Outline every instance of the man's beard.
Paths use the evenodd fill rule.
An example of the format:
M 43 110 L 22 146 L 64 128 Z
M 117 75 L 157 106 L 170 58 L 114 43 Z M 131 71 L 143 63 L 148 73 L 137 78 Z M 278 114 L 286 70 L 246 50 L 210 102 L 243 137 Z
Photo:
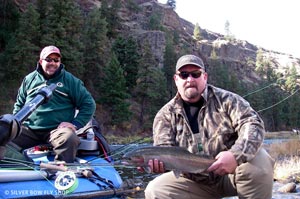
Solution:
M 185 97 L 189 99 L 193 99 L 198 97 L 200 94 L 197 88 L 198 87 L 188 87 L 190 88 L 186 88 L 184 92 Z

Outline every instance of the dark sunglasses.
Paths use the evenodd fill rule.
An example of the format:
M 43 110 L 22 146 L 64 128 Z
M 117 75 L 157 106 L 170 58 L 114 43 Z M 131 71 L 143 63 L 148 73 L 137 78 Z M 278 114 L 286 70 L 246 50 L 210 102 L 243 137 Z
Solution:
M 202 71 L 198 70 L 196 71 L 189 72 L 185 71 L 182 71 L 177 74 L 180 78 L 185 80 L 186 79 L 191 75 L 193 78 L 198 78 L 202 75 Z
M 44 59 L 45 61 L 50 63 L 50 62 L 54 61 L 56 63 L 60 62 L 60 59 L 56 58 L 50 58 L 48 57 Z

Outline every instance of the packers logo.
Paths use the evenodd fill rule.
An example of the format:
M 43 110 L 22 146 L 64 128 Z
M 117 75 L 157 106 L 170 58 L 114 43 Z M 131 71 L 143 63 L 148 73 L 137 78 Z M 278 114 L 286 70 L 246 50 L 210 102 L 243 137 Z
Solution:
M 63 87 L 63 83 L 62 82 L 58 82 L 57 84 L 56 82 L 57 87 Z

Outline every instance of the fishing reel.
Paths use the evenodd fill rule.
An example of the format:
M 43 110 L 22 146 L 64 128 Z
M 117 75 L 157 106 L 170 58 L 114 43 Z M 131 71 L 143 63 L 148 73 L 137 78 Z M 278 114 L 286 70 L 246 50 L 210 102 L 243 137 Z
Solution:
M 16 138 L 21 132 L 21 126 L 22 122 L 26 120 L 34 110 L 40 106 L 41 104 L 45 103 L 49 100 L 52 95 L 52 93 L 55 89 L 57 87 L 55 84 L 51 84 L 51 85 L 44 87 L 37 91 L 37 95 L 30 101 L 23 106 L 23 108 L 21 108 L 19 112 L 14 115 L 12 114 L 7 114 L 0 116 L 0 159 L 3 159 L 5 151 L 5 148 L 6 144 Z
M 60 172 L 55 181 L 55 187 L 59 192 L 61 194 L 69 194 L 73 192 L 78 186 L 78 180 L 74 172 L 70 171 L 65 171 L 67 172 Z

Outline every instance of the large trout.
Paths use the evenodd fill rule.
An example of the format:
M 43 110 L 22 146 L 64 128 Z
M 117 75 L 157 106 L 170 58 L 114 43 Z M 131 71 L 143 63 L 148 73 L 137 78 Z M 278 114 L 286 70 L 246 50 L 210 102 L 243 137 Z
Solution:
M 133 165 L 139 167 L 148 167 L 148 161 L 151 159 L 157 159 L 163 162 L 166 170 L 172 170 L 177 173 L 179 172 L 192 173 L 201 173 L 206 171 L 206 170 L 215 160 L 206 156 L 205 157 L 200 155 L 193 154 L 186 150 L 185 148 L 172 146 L 171 147 L 163 146 L 151 146 L 149 147 L 140 147 L 126 153 L 123 157 L 123 163 L 129 165 Z

